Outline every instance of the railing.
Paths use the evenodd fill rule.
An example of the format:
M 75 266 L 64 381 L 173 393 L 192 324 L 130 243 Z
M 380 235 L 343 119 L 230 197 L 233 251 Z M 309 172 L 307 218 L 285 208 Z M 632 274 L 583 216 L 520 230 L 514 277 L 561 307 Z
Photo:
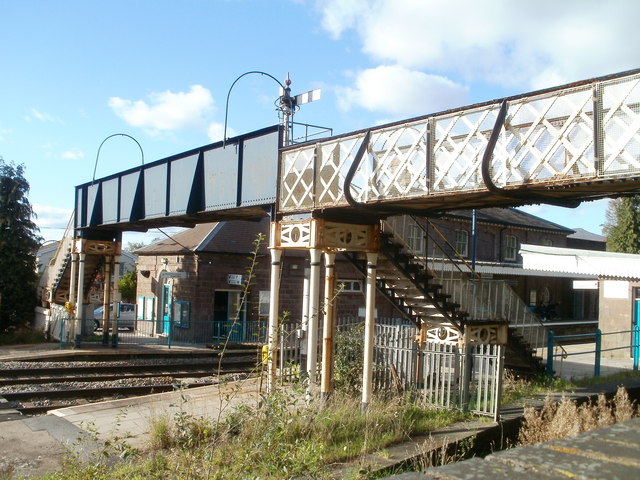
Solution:
M 73 246 L 73 235 L 74 215 L 72 214 L 67 226 L 64 234 L 59 244 L 55 254 L 45 268 L 39 280 L 38 289 L 38 298 L 47 301 L 53 302 L 53 291 L 66 264 L 69 260 L 71 250 Z
M 428 220 L 428 229 L 414 218 L 409 216 L 389 218 L 383 225 L 384 230 L 394 234 L 394 239 L 402 244 L 403 248 L 415 258 L 434 278 L 434 282 L 443 285 L 442 292 L 451 295 L 451 301 L 460 305 L 461 310 L 469 313 L 469 320 L 507 320 L 511 329 L 521 335 L 532 349 L 544 348 L 546 339 L 545 335 L 546 329 L 539 316 L 532 312 L 526 304 L 504 280 L 481 279 L 464 257 L 460 255 L 433 223 Z M 400 232 L 407 232 L 409 227 L 415 227 L 422 232 L 429 246 L 428 256 L 424 254 L 424 248 L 419 252 L 412 247 Z
M 609 332 L 604 333 L 598 328 L 595 333 L 564 335 L 555 335 L 553 331 L 549 330 L 547 334 L 547 353 L 546 374 L 551 378 L 554 374 L 554 365 L 555 359 L 559 358 L 565 360 L 572 356 L 594 354 L 593 373 L 593 377 L 599 377 L 601 373 L 601 357 L 603 352 L 622 350 L 631 350 L 633 361 L 633 370 L 638 371 L 640 356 L 640 325 L 636 325 L 632 330 Z M 630 334 L 631 340 L 631 345 L 608 348 L 602 348 L 602 338 L 611 335 L 619 335 L 622 334 Z M 569 352 L 559 341 L 566 340 L 576 340 L 578 339 L 593 339 L 594 347 L 593 349 Z
M 308 211 L 313 209 L 348 205 L 343 189 L 348 172 L 364 139 L 369 135 L 365 159 L 356 170 L 349 187 L 354 200 L 360 203 L 413 199 L 453 192 L 489 193 L 482 174 L 483 157 L 500 111 L 501 101 L 466 107 L 404 122 L 285 149 L 281 157 L 279 206 L 282 212 Z M 508 98 L 508 112 L 487 167 L 492 184 L 499 188 L 574 183 L 636 175 L 640 170 L 638 156 L 640 124 L 637 106 L 640 102 L 640 75 L 635 71 Z
M 195 345 L 200 346 L 217 345 L 227 342 L 234 343 L 261 344 L 266 342 L 266 320 L 229 322 L 218 322 L 206 319 L 202 320 L 190 319 L 188 323 L 166 322 L 162 320 L 130 320 L 110 319 L 108 336 L 93 318 L 85 318 L 78 321 L 80 332 L 80 345 L 102 345 L 114 347 L 121 345 L 164 345 L 168 347 L 183 345 Z M 54 319 L 60 320 L 50 326 L 50 333 L 65 346 L 70 345 L 73 340 L 69 338 L 70 320 L 63 307 L 56 305 Z

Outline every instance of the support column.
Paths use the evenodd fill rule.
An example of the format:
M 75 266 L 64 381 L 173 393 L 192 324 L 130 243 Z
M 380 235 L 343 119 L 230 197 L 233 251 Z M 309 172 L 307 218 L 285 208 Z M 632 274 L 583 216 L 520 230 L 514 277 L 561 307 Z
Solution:
M 366 410 L 371 402 L 373 386 L 373 380 L 372 376 L 373 372 L 374 336 L 375 330 L 375 298 L 377 259 L 378 253 L 367 253 L 366 301 L 365 312 L 364 354 L 363 369 L 362 400 L 362 409 Z
M 120 255 L 115 255 L 112 257 L 112 278 L 113 288 L 111 296 L 112 302 L 114 306 L 111 316 L 113 322 L 111 323 L 113 332 L 112 337 L 112 347 L 117 347 L 119 339 L 118 334 L 118 321 L 116 316 L 119 311 L 120 294 L 119 292 L 120 266 Z
M 77 290 L 78 260 L 78 254 L 74 252 L 75 253 L 71 253 L 71 267 L 70 276 L 69 299 L 67 309 L 70 314 L 70 335 L 74 340 L 75 346 L 79 346 L 80 342 L 81 332 L 78 320 L 78 316 L 76 306 Z
M 335 316 L 335 283 L 336 279 L 335 270 L 335 253 L 325 253 L 325 272 L 324 305 L 323 330 L 322 366 L 321 387 L 321 396 L 323 399 L 328 397 L 333 390 L 333 367 Z
M 111 313 L 111 256 L 106 256 L 104 266 L 104 279 L 103 312 L 102 322 L 103 334 L 103 345 L 108 345 L 109 341 L 109 337 Z
M 75 312 L 76 318 L 80 320 L 80 322 L 84 321 L 85 317 L 84 306 L 84 282 L 85 274 L 86 254 L 81 252 L 78 256 L 77 286 L 77 290 Z M 90 325 L 93 326 L 93 319 L 92 317 Z
M 311 260 L 310 265 L 309 307 L 308 339 L 307 356 L 308 393 L 312 393 L 316 386 L 317 366 L 317 354 L 319 314 L 319 289 L 321 257 L 321 249 L 310 249 Z
M 276 367 L 276 356 L 278 333 L 278 321 L 279 301 L 280 279 L 282 250 L 274 248 L 270 248 L 271 256 L 270 298 L 269 309 L 268 341 L 267 372 L 267 393 L 272 393 L 275 387 Z

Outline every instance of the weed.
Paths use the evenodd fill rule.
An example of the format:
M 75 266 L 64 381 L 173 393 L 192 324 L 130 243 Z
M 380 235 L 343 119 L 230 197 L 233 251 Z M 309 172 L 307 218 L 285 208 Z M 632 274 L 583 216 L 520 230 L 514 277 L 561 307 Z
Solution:
M 617 393 L 610 403 L 603 394 L 599 395 L 596 401 L 579 405 L 574 401 L 563 396 L 560 402 L 555 402 L 548 394 L 542 409 L 538 410 L 532 407 L 525 408 L 523 424 L 519 433 L 519 441 L 522 446 L 577 435 L 583 432 L 628 419 L 637 414 L 637 408 L 634 402 L 630 401 L 627 391 L 623 387 L 619 387 Z

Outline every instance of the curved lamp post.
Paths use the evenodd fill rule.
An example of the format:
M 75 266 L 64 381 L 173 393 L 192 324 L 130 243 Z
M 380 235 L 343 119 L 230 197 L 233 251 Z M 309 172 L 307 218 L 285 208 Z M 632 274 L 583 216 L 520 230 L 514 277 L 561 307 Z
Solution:
M 228 111 L 230 94 L 235 84 L 243 77 L 250 74 L 257 74 L 264 75 L 272 79 L 285 91 L 286 89 L 284 85 L 278 80 L 273 76 L 265 72 L 261 71 L 249 71 L 242 74 L 236 78 L 230 87 L 227 96 L 226 100 L 225 113 L 225 118 L 223 138 L 223 147 L 226 146 L 227 134 L 226 135 L 227 129 Z
M 142 165 L 144 165 L 144 153 L 142 148 L 138 141 L 133 137 L 127 134 L 123 133 L 117 133 L 108 136 L 103 140 L 98 149 L 95 162 L 93 175 L 92 184 L 95 182 L 95 176 L 99 157 L 100 151 L 105 142 L 111 138 L 117 136 L 122 136 L 127 137 L 134 141 L 138 146 L 140 150 L 142 158 Z

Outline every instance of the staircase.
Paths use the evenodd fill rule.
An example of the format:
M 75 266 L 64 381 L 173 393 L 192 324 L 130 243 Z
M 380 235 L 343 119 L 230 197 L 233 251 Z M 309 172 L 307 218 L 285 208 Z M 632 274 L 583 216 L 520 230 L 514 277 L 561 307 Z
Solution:
M 40 278 L 38 286 L 38 298 L 43 305 L 49 305 L 53 304 L 62 305 L 69 301 L 71 270 L 71 255 L 74 243 L 73 234 L 74 217 L 72 215 L 64 235 L 54 256 L 44 270 Z M 85 262 L 85 272 L 84 277 L 85 293 L 90 288 L 90 284 L 104 263 L 104 257 L 100 255 L 86 255 Z
M 441 245 L 444 237 L 437 239 L 414 219 L 410 218 L 430 239 L 430 244 L 437 246 L 441 254 L 425 256 L 415 252 L 394 227 L 393 218 L 385 222 L 381 240 L 380 254 L 377 264 L 377 288 L 396 308 L 403 316 L 417 325 L 427 324 L 430 328 L 444 326 L 463 331 L 466 324 L 509 322 L 509 336 L 505 361 L 506 367 L 512 369 L 517 375 L 530 377 L 544 372 L 541 358 L 536 355 L 537 349 L 545 347 L 546 331 L 539 318 L 527 309 L 526 305 L 505 281 L 480 279 L 463 258 L 449 255 L 447 251 L 456 250 L 450 245 Z M 365 274 L 364 263 L 351 256 L 352 262 Z

